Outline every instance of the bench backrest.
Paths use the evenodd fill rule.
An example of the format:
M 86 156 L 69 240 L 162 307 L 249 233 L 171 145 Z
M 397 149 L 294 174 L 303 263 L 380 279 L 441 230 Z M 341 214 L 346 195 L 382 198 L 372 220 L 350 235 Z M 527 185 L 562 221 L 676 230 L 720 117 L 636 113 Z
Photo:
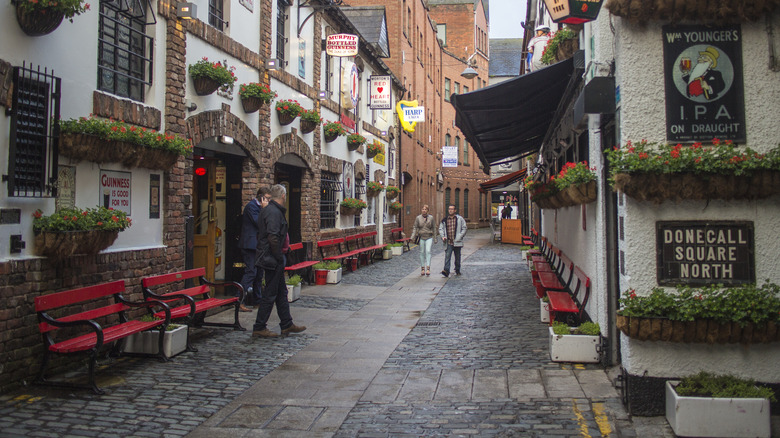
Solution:
M 402 237 L 403 229 L 402 227 L 398 227 L 390 230 L 391 234 L 391 239 L 394 241 L 401 238 Z M 394 235 L 397 233 L 397 236 Z
M 363 244 L 364 247 L 368 247 L 373 246 L 376 244 L 376 236 L 378 235 L 377 231 L 370 231 L 362 234 Z
M 344 238 L 347 251 L 355 250 L 361 247 L 361 243 L 362 235 L 361 233 L 350 235 Z M 352 249 L 350 246 L 351 243 L 354 247 Z
M 306 254 L 299 255 L 299 251 L 303 253 L 303 242 L 299 242 L 289 245 L 289 250 L 287 254 L 287 265 L 290 266 L 294 265 L 300 262 L 305 261 L 306 257 Z
M 336 247 L 338 251 L 338 254 L 342 254 L 341 243 L 345 243 L 345 238 L 333 238 L 335 239 L 330 239 L 319 241 L 317 242 L 317 246 L 320 252 L 321 258 L 324 259 L 329 248 Z
M 142 284 L 145 297 L 156 295 L 162 296 L 175 294 L 179 295 L 184 294 L 192 296 L 205 295 L 208 299 L 211 289 L 205 277 L 205 267 L 164 274 L 142 278 Z M 150 287 L 165 285 L 196 278 L 199 279 L 200 284 L 189 288 L 177 289 L 164 293 L 153 292 Z
M 588 301 L 591 289 L 591 283 L 589 277 L 577 266 L 573 266 L 573 273 L 576 280 L 576 285 L 572 292 L 572 298 L 578 303 L 580 315 L 584 311 Z
M 561 263 L 559 268 L 558 275 L 561 280 L 566 288 L 568 289 L 571 283 L 574 276 L 574 263 L 559 249 L 558 256 L 560 257 Z M 564 279 L 567 273 L 569 273 L 565 281 Z
M 117 281 L 39 296 L 34 298 L 35 309 L 39 316 L 39 329 L 42 334 L 59 328 L 41 321 L 40 316 L 47 311 L 102 298 L 113 297 L 125 291 L 125 284 L 122 279 Z M 122 303 L 114 303 L 101 307 L 58 318 L 61 321 L 73 321 L 98 318 L 121 312 L 130 308 Z

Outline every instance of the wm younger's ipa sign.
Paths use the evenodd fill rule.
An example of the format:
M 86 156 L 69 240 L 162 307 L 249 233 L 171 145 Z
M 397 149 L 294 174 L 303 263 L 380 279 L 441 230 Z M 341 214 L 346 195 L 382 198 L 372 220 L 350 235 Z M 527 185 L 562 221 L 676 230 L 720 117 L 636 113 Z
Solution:
M 672 285 L 685 284 L 689 285 L 736 284 L 751 283 L 755 282 L 754 230 L 752 222 L 727 222 L 688 221 L 684 222 L 657 222 L 657 238 L 658 284 L 663 285 Z

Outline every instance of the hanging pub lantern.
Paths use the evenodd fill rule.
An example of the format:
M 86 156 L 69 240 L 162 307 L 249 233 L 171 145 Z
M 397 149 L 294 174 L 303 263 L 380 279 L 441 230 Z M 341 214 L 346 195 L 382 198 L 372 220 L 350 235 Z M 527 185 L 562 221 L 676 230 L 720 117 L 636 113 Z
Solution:
M 595 20 L 597 17 L 604 0 L 543 0 L 552 18 L 555 23 L 580 24 L 586 22 Z

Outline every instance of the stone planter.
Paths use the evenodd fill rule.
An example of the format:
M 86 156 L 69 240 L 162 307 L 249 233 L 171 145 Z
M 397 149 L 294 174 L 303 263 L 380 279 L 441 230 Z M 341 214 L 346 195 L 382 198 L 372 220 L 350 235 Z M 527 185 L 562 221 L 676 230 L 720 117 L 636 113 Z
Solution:
M 384 260 L 388 260 L 392 258 L 393 254 L 392 250 L 388 249 L 384 249 L 382 252 L 382 259 Z
M 41 256 L 48 257 L 56 261 L 60 261 L 75 255 L 93 255 L 111 246 L 118 236 L 119 231 L 90 230 L 92 231 L 47 231 L 36 233 L 35 240 L 36 254 Z
M 286 113 L 282 113 L 277 110 L 278 122 L 279 120 L 280 125 L 288 125 L 292 123 L 295 119 L 298 116 L 293 116 Z
M 549 326 L 549 347 L 551 360 L 555 362 L 597 363 L 600 361 L 600 336 L 580 335 L 557 335 L 553 332 L 553 328 Z
M 178 160 L 179 154 L 159 149 L 155 149 L 127 142 L 105 140 L 93 135 L 79 134 L 60 134 L 59 154 L 71 158 L 77 161 L 85 160 L 98 163 L 116 162 L 128 168 L 141 167 L 158 170 L 167 170 Z
M 158 353 L 158 348 L 159 330 L 149 330 L 143 332 L 137 333 L 130 336 L 126 339 L 123 348 L 123 352 L 128 353 L 147 354 L 154 355 Z M 163 351 L 166 357 L 170 358 L 186 350 L 188 331 L 187 325 L 180 325 L 174 329 L 165 332 L 163 342 Z
M 64 17 L 64 13 L 61 12 L 55 13 L 40 10 L 31 12 L 24 11 L 18 3 L 16 6 L 16 18 L 22 31 L 29 36 L 40 36 L 49 34 L 58 28 Z
M 736 322 L 721 323 L 717 321 L 705 319 L 687 322 L 679 321 L 673 321 L 663 318 L 629 317 L 618 315 L 616 323 L 619 330 L 629 337 L 643 341 L 657 341 L 718 344 L 737 343 L 745 344 L 764 343 L 780 341 L 780 329 L 776 323 L 770 322 L 760 326 L 748 323 L 743 326 Z
M 615 176 L 615 189 L 621 191 L 630 197 L 640 201 L 647 201 L 659 204 L 665 201 L 703 200 L 718 199 L 728 200 L 739 199 L 763 199 L 780 193 L 780 172 L 771 170 L 755 171 L 751 176 L 739 175 L 704 174 L 684 173 L 661 174 L 639 173 L 620 173 Z
M 342 268 L 340 268 L 336 270 L 328 270 L 327 278 L 326 282 L 328 283 L 326 284 L 336 284 L 340 283 L 342 276 Z
M 293 302 L 299 299 L 300 299 L 301 291 L 301 285 L 300 283 L 296 285 L 286 285 L 286 286 L 288 293 L 288 300 L 289 302 Z
M 315 122 L 306 120 L 301 120 L 300 123 L 300 129 L 301 133 L 306 134 L 313 132 L 316 129 L 317 125 Z
M 546 323 L 550 323 L 549 304 L 541 299 L 539 300 L 540 306 L 540 316 L 541 322 Z
M 243 108 L 246 113 L 253 113 L 259 110 L 266 102 L 260 97 L 252 96 L 253 97 L 242 98 L 241 103 Z
M 404 250 L 403 246 L 393 246 L 391 247 L 392 255 L 395 256 L 399 256 L 403 254 L 403 250 Z
M 209 95 L 215 92 L 222 84 L 215 80 L 207 77 L 200 77 L 198 78 L 192 78 L 193 82 L 193 86 L 197 95 L 202 96 Z
M 770 403 L 768 399 L 754 398 L 719 398 L 678 396 L 671 381 L 667 381 L 665 385 L 666 397 L 666 417 L 676 436 L 717 437 L 771 437 Z

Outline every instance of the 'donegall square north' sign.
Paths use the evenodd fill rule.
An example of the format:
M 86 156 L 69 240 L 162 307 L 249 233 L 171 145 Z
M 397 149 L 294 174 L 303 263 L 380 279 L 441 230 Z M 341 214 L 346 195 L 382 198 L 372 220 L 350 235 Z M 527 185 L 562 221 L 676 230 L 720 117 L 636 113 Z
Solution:
M 744 143 L 746 138 L 745 119 L 741 27 L 737 25 L 718 27 L 666 25 L 662 29 L 663 39 L 667 140 L 671 142 L 708 142 L 714 138 Z
M 662 221 L 656 223 L 657 245 L 657 271 L 658 283 L 665 286 L 682 285 L 700 286 L 718 284 L 731 285 L 755 282 L 754 230 L 753 222 L 728 221 Z

